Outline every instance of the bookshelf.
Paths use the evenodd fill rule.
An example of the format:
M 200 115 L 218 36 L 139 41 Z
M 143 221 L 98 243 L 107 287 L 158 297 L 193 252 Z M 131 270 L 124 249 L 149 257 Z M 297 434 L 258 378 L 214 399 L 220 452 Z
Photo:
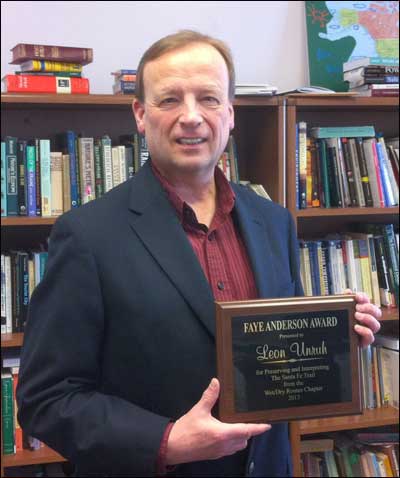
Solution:
M 314 97 L 290 97 L 242 97 L 235 100 L 235 129 L 233 133 L 237 144 L 240 178 L 264 185 L 273 200 L 288 207 L 295 220 L 299 237 L 322 235 L 355 222 L 373 222 L 398 223 L 398 207 L 377 209 L 373 208 L 317 209 L 297 211 L 295 205 L 295 125 L 300 119 L 311 125 L 373 124 L 388 136 L 398 136 L 398 98 Z M 50 138 L 56 133 L 71 129 L 88 136 L 99 137 L 107 133 L 115 142 L 120 134 L 131 134 L 136 128 L 131 108 L 132 96 L 97 95 L 65 95 L 1 94 L 1 123 L 3 134 L 29 139 L 37 137 Z M 307 434 L 398 423 L 398 411 L 391 408 L 367 410 L 361 416 L 292 422 L 290 428 L 294 466 L 294 476 L 300 476 L 300 456 L 299 449 L 301 437 Z M 56 218 L 6 217 L 1 219 L 1 236 L 2 252 L 14 248 L 30 249 L 44 243 Z M 45 447 L 37 451 L 27 451 L 3 457 L 2 468 L 16 466 L 63 461 L 63 457 Z M 2 348 L 21 347 L 24 334 L 6 334 L 2 336 Z M 383 326 L 393 327 L 398 322 L 398 310 L 383 310 Z
M 296 155 L 296 123 L 303 121 L 307 122 L 307 127 L 322 126 L 374 125 L 377 132 L 383 132 L 385 137 L 393 137 L 399 135 L 399 105 L 398 98 L 366 98 L 337 96 L 310 97 L 304 96 L 288 96 L 286 100 L 286 167 L 286 192 L 287 206 L 294 217 L 299 238 L 317 238 L 329 233 L 345 231 L 348 226 L 355 223 L 394 223 L 398 229 L 398 219 L 399 207 L 383 208 L 313 208 L 296 210 Z M 290 434 L 294 471 L 294 476 L 301 476 L 300 453 L 300 440 L 307 435 L 360 428 L 399 424 L 399 411 L 391 407 L 375 409 L 365 409 L 362 415 L 297 421 L 290 424 Z M 398 328 L 398 310 L 383 308 L 382 329 L 391 330 Z
M 1 94 L 1 124 L 3 136 L 8 135 L 26 139 L 37 138 L 51 138 L 57 133 L 71 129 L 84 135 L 97 137 L 107 134 L 116 142 L 119 135 L 135 132 L 135 123 L 131 107 L 133 96 L 90 95 Z M 234 134 L 237 140 L 238 158 L 251 158 L 246 162 L 239 159 L 240 178 L 263 184 L 273 199 L 282 204 L 284 203 L 284 135 L 284 105 L 280 98 L 240 98 L 235 101 L 235 114 L 236 124 Z M 28 217 L 1 217 L 1 243 L 2 251 L 19 248 L 29 250 L 42 244 L 49 235 L 56 218 Z M 5 467 L 10 467 L 64 461 L 63 457 L 47 447 L 34 451 L 24 450 L 14 455 L 3 455 L 1 477 Z M 16 334 L 5 334 L 1 336 L 2 349 L 22 347 L 23 333 Z

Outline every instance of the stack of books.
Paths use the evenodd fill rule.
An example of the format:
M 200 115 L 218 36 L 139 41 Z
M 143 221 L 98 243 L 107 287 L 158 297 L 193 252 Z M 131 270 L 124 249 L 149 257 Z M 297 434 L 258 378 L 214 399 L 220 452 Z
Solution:
M 343 64 L 343 79 L 349 83 L 349 92 L 358 92 L 361 96 L 378 97 L 391 97 L 399 95 L 399 65 L 392 61 L 376 58 L 370 58 L 366 57 Z
M 89 79 L 81 77 L 83 66 L 93 62 L 93 48 L 88 48 L 27 44 L 19 44 L 11 49 L 12 55 L 11 64 L 20 66 L 20 71 L 4 76 L 3 81 L 7 93 L 49 93 L 72 94 L 89 94 Z
M 114 77 L 113 92 L 114 95 L 131 95 L 135 93 L 136 79 L 136 69 L 121 69 L 111 73 Z

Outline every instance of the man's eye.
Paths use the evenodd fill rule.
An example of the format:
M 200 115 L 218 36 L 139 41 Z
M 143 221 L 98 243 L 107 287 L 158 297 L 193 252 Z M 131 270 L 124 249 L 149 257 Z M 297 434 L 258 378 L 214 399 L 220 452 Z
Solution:
M 219 104 L 219 100 L 215 97 L 211 96 L 207 96 L 202 99 L 202 100 L 204 103 L 212 105 L 217 105 Z
M 165 106 L 173 104 L 177 102 L 177 99 L 173 97 L 170 97 L 162 99 L 160 104 Z

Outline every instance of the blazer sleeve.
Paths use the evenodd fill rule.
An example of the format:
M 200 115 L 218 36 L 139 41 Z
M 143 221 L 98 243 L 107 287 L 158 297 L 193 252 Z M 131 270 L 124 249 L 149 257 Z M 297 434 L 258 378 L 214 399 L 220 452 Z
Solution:
M 105 323 L 101 285 L 95 259 L 84 237 L 84 228 L 73 215 L 66 214 L 59 219 L 53 228 L 49 244 L 49 257 L 44 278 L 32 294 L 22 350 L 19 382 L 17 391 L 18 419 L 25 433 L 38 438 L 73 462 L 82 473 L 98 471 L 104 474 L 150 476 L 154 474 L 161 440 L 169 419 L 149 412 L 122 398 L 101 393 L 102 346 Z
M 301 279 L 300 270 L 299 249 L 297 236 L 296 229 L 293 218 L 289 211 L 290 210 L 286 210 L 288 217 L 289 229 L 289 254 L 291 271 L 292 279 L 294 283 L 294 296 L 304 296 L 304 292 Z

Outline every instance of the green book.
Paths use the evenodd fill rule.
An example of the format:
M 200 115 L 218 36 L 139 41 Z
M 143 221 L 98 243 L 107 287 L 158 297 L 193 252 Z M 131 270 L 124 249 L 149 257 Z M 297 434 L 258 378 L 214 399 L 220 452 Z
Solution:
M 375 137 L 375 131 L 374 126 L 339 126 L 337 127 L 315 127 L 311 128 L 310 133 L 310 137 L 321 138 L 327 138 L 350 137 Z
M 11 373 L 7 372 L 3 372 L 1 375 L 2 406 L 2 427 L 3 449 L 3 454 L 15 454 L 14 426 L 14 415 L 13 392 L 13 382 Z

